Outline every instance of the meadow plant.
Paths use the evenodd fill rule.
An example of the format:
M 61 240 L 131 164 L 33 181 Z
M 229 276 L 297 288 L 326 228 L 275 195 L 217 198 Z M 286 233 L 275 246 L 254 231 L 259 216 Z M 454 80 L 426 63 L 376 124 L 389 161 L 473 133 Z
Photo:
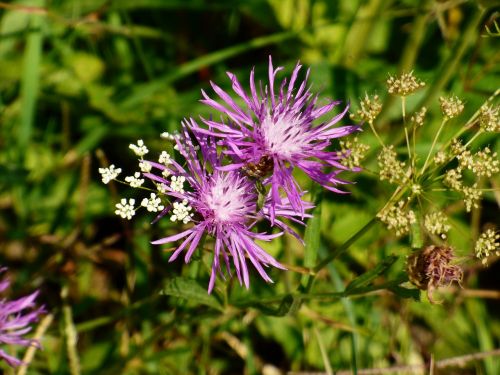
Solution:
M 151 242 L 157 245 L 183 240 L 169 259 L 173 261 L 186 249 L 184 260 L 188 263 L 197 249 L 201 248 L 206 234 L 214 239 L 212 266 L 208 289 L 209 293 L 213 291 L 217 273 L 223 278 L 231 277 L 233 267 L 240 283 L 248 289 L 250 281 L 247 259 L 266 282 L 273 282 L 264 269 L 269 266 L 286 269 L 254 241 L 270 241 L 288 231 L 302 242 L 301 236 L 286 223 L 292 221 L 302 224 L 313 204 L 302 199 L 306 193 L 292 174 L 295 168 L 299 168 L 314 181 L 330 191 L 344 193 L 335 186 L 348 183 L 337 176 L 343 170 L 358 171 L 357 161 L 367 148 L 341 143 L 342 151 L 329 151 L 332 139 L 339 138 L 359 130 L 358 125 L 337 126 L 349 107 L 323 121 L 317 120 L 329 114 L 341 102 L 333 101 L 317 106 L 318 96 L 311 93 L 307 87 L 307 78 L 295 89 L 301 65 L 297 64 L 287 85 L 286 78 L 280 85 L 279 94 L 274 93 L 275 77 L 282 67 L 275 69 L 269 58 L 269 84 L 264 86 L 260 83 L 260 93 L 257 94 L 253 69 L 250 75 L 250 96 L 246 92 L 233 74 L 229 73 L 235 93 L 244 101 L 245 107 L 241 108 L 229 95 L 212 82 L 213 89 L 223 101 L 224 106 L 213 100 L 203 91 L 203 103 L 220 112 L 220 121 L 201 118 L 206 127 L 201 126 L 193 119 L 186 119 L 182 125 L 182 132 L 174 136 L 163 134 L 162 138 L 175 142 L 174 148 L 182 159 L 182 164 L 163 149 L 157 161 L 143 159 L 150 151 L 141 139 L 129 147 L 139 158 L 139 171 L 121 181 L 117 179 L 121 169 L 114 166 L 99 169 L 104 184 L 114 179 L 135 188 L 142 188 L 146 178 L 156 185 L 138 207 L 134 198 L 123 199 L 117 204 L 115 213 L 124 219 L 131 220 L 138 208 L 143 207 L 150 212 L 160 212 L 155 222 L 170 213 L 170 221 L 190 225 L 190 229 Z M 253 229 L 262 221 L 268 221 L 269 232 L 257 232 Z
M 452 248 L 447 241 L 447 234 L 451 227 L 447 209 L 452 199 L 462 203 L 466 213 L 479 207 L 483 192 L 491 189 L 481 188 L 488 179 L 492 180 L 499 171 L 499 163 L 497 153 L 486 147 L 474 152 L 470 150 L 474 142 L 482 133 L 498 131 L 498 106 L 493 106 L 490 102 L 498 95 L 498 91 L 483 105 L 478 109 L 473 117 L 460 126 L 454 120 L 464 111 L 465 105 L 456 95 L 439 97 L 442 120 L 441 124 L 433 139 L 430 149 L 424 155 L 417 152 L 416 145 L 419 132 L 425 125 L 426 107 L 415 110 L 408 122 L 405 118 L 405 99 L 426 84 L 410 72 L 397 77 L 392 76 L 387 80 L 388 93 L 402 98 L 402 126 L 404 130 L 405 147 L 399 148 L 397 144 L 386 144 L 379 134 L 374 123 L 376 117 L 370 107 L 372 101 L 367 93 L 364 99 L 360 100 L 360 108 L 352 118 L 367 121 L 382 149 L 378 154 L 378 174 L 380 181 L 385 181 L 394 186 L 392 194 L 377 216 L 396 236 L 410 235 L 413 252 L 408 256 L 407 268 L 410 281 L 419 288 L 428 291 L 429 299 L 432 303 L 432 291 L 443 285 L 447 285 L 454 281 L 460 282 L 463 273 L 455 263 L 460 262 L 455 256 Z M 471 252 L 485 264 L 490 255 L 498 254 L 498 235 L 490 229 L 479 237 Z M 442 130 L 448 125 L 458 129 L 450 139 L 441 139 Z M 470 133 L 466 144 L 462 139 L 463 133 Z M 435 194 L 443 194 L 445 199 L 436 199 Z M 435 202 L 447 202 L 443 207 Z
M 19 366 L 24 363 L 19 359 L 10 354 L 5 350 L 5 346 L 21 346 L 28 347 L 34 345 L 40 347 L 39 341 L 23 337 L 32 330 L 32 324 L 36 322 L 44 311 L 44 307 L 36 307 L 35 301 L 40 291 L 36 291 L 28 295 L 11 301 L 3 299 L 0 302 L 0 359 L 2 359 L 8 364 L 13 367 Z M 10 285 L 10 282 L 7 278 L 0 281 L 0 292 L 4 292 Z M 1 267 L 0 273 L 6 272 L 6 267 Z

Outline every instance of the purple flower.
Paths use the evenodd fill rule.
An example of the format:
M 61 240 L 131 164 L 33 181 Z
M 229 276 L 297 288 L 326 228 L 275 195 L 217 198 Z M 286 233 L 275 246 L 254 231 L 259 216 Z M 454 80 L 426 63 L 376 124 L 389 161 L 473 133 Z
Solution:
M 307 87 L 308 69 L 305 79 L 295 88 L 301 66 L 297 64 L 287 85 L 287 79 L 282 80 L 278 93 L 275 90 L 275 79 L 282 66 L 274 70 L 270 56 L 269 61 L 269 86 L 261 87 L 257 92 L 253 69 L 250 74 L 250 95 L 245 91 L 234 74 L 228 72 L 234 92 L 243 100 L 244 105 L 240 106 L 233 98 L 214 83 L 210 83 L 215 92 L 222 100 L 222 104 L 212 99 L 202 90 L 203 98 L 202 102 L 215 109 L 228 117 L 228 122 L 203 119 L 208 129 L 197 127 L 192 130 L 222 138 L 234 163 L 223 168 L 226 170 L 243 168 L 248 173 L 265 179 L 264 184 L 271 184 L 271 217 L 274 222 L 276 205 L 281 201 L 279 189 L 284 191 L 294 209 L 302 215 L 306 211 L 300 196 L 304 195 L 292 174 L 295 167 L 301 169 L 312 179 L 333 192 L 342 193 L 336 186 L 347 182 L 337 177 L 342 170 L 348 169 L 338 161 L 344 157 L 337 152 L 328 150 L 332 139 L 342 137 L 359 130 L 358 126 L 335 126 L 348 111 L 348 105 L 340 113 L 327 120 L 316 125 L 317 120 L 331 112 L 341 102 L 332 101 L 322 106 L 317 106 L 318 96 L 311 93 Z
M 255 240 L 268 241 L 283 234 L 281 233 L 271 234 L 254 232 L 252 228 L 259 219 L 268 217 L 268 208 L 265 203 L 262 209 L 257 208 L 258 196 L 254 182 L 244 174 L 236 170 L 221 170 L 222 160 L 213 137 L 200 134 L 194 136 L 199 146 L 194 145 L 188 132 L 187 127 L 197 126 L 193 119 L 190 124 L 184 123 L 182 136 L 176 139 L 176 147 L 186 160 L 185 168 L 172 159 L 168 165 L 150 162 L 155 169 L 162 170 L 161 174 L 145 173 L 146 177 L 164 186 L 165 194 L 174 200 L 172 206 L 166 208 L 156 219 L 163 217 L 172 209 L 170 220 L 181 221 L 186 224 L 192 222 L 193 226 L 183 232 L 151 242 L 158 245 L 183 240 L 168 261 L 173 261 L 185 250 L 184 261 L 188 263 L 205 234 L 212 236 L 215 241 L 211 275 L 208 288 L 209 294 L 213 289 L 217 272 L 224 278 L 222 263 L 231 277 L 231 261 L 239 282 L 249 288 L 249 275 L 247 260 L 251 262 L 262 278 L 268 282 L 273 282 L 263 268 L 272 266 L 282 269 L 286 269 L 257 244 Z M 285 201 L 276 208 L 276 215 L 293 219 L 296 214 Z M 291 230 L 280 220 L 275 224 L 286 230 Z M 183 187 L 185 182 L 189 187 Z
M 26 296 L 12 301 L 0 300 L 0 345 L 17 345 L 26 346 L 35 345 L 39 347 L 39 343 L 35 340 L 23 338 L 23 336 L 31 330 L 31 323 L 37 321 L 40 314 L 44 312 L 43 306 L 35 309 L 35 300 L 38 294 L 38 291 Z M 21 365 L 22 361 L 8 354 L 2 349 L 0 349 L 0 357 L 6 361 L 12 367 Z M 10 286 L 10 283 L 7 279 L 0 281 L 0 293 Z M 0 268 L 0 273 L 5 272 L 6 268 Z M 28 309 L 32 311 L 23 313 L 23 311 Z

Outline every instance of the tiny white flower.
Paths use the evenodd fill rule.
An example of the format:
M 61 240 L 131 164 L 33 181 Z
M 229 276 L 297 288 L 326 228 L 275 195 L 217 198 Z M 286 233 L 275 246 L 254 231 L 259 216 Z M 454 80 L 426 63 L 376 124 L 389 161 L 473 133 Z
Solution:
M 147 161 L 140 161 L 139 163 L 139 167 L 141 171 L 141 172 L 148 173 L 151 171 L 152 167 L 151 163 Z
M 127 219 L 130 220 L 135 214 L 134 206 L 135 204 L 135 199 L 129 199 L 127 204 L 127 199 L 123 198 L 120 203 L 116 204 L 116 207 L 115 214 L 123 218 L 123 219 Z
M 186 179 L 184 176 L 172 176 L 171 179 L 171 184 L 170 186 L 173 191 L 181 193 L 184 193 L 184 186 L 183 186 Z
M 166 165 L 168 165 L 172 163 L 170 154 L 168 152 L 164 151 L 161 152 L 159 159 L 159 163 Z
M 107 168 L 99 168 L 99 173 L 100 173 L 102 177 L 102 182 L 107 185 L 110 181 L 115 179 L 121 172 L 121 168 L 115 168 L 115 165 L 111 165 Z
M 133 151 L 137 156 L 141 157 L 145 155 L 149 152 L 148 148 L 144 145 L 144 143 L 142 139 L 140 139 L 137 141 L 137 145 L 133 144 L 131 144 L 130 143 L 129 148 L 133 150 Z
M 191 221 L 191 219 L 193 215 L 192 211 L 192 207 L 189 205 L 187 200 L 183 200 L 182 202 L 174 202 L 173 205 L 172 215 L 170 218 L 171 222 L 181 221 L 185 224 L 186 224 Z
M 161 194 L 165 194 L 167 191 L 167 185 L 162 183 L 158 184 L 157 183 L 157 188 L 158 192 L 163 193 Z
M 146 209 L 150 212 L 156 212 L 160 211 L 164 209 L 164 207 L 161 203 L 161 199 L 157 197 L 155 193 L 151 193 L 149 200 L 148 198 L 144 198 L 141 203 L 141 206 L 146 207 Z
M 168 177 L 169 177 L 171 173 L 170 172 L 168 169 L 164 169 L 162 172 L 163 177 L 167 178 Z
M 134 176 L 127 176 L 125 179 L 125 180 L 131 187 L 136 188 L 140 187 L 144 182 L 144 179 L 141 179 L 140 176 L 141 176 L 140 172 L 136 172 L 135 171 Z

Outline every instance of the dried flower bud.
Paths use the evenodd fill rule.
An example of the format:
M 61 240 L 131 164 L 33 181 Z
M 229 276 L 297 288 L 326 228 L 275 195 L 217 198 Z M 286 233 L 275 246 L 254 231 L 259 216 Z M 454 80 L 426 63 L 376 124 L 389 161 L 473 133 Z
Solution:
M 369 122 L 367 123 L 372 123 L 381 111 L 382 107 L 378 94 L 371 97 L 365 94 L 365 98 L 360 102 L 360 108 L 357 112 L 357 116 L 363 120 Z
M 481 259 L 483 264 L 487 264 L 489 257 L 493 255 L 500 256 L 500 234 L 491 229 L 489 229 L 481 234 L 479 238 L 476 242 L 474 249 L 476 258 Z
M 361 161 L 365 156 L 370 147 L 367 145 L 358 142 L 358 138 L 356 136 L 353 140 L 341 141 L 340 142 L 341 151 L 338 152 L 338 155 L 344 157 L 340 162 L 345 166 L 352 170 L 357 169 L 360 165 Z
M 415 213 L 411 210 L 406 210 L 404 207 L 405 201 L 400 201 L 396 204 L 388 207 L 378 214 L 377 216 L 382 222 L 386 224 L 389 230 L 395 230 L 396 236 L 401 236 L 408 233 L 412 224 L 416 222 L 416 218 Z
M 500 121 L 499 114 L 500 108 L 499 106 L 493 107 L 494 106 L 489 106 L 485 104 L 481 107 L 480 112 L 479 123 L 482 130 L 486 132 L 500 132 Z
M 440 97 L 439 100 L 441 108 L 442 113 L 445 118 L 450 119 L 456 117 L 461 114 L 464 109 L 463 102 L 456 96 L 449 97 Z
M 454 253 L 452 247 L 439 247 L 431 245 L 424 248 L 410 255 L 407 260 L 407 272 L 410 281 L 421 290 L 427 290 L 427 294 L 430 302 L 435 303 L 432 297 L 433 291 L 439 287 L 449 285 L 455 281 L 460 283 L 463 276 L 463 272 L 459 266 L 452 264 L 455 259 Z
M 413 93 L 419 89 L 425 86 L 425 83 L 417 78 L 413 75 L 413 71 L 408 73 L 404 73 L 399 77 L 390 76 L 387 81 L 388 91 L 389 93 L 400 96 L 405 97 Z
M 387 180 L 391 183 L 401 184 L 407 179 L 405 169 L 405 163 L 398 160 L 397 155 L 394 149 L 394 145 L 391 145 L 382 149 L 378 156 L 378 163 L 380 170 L 380 180 Z

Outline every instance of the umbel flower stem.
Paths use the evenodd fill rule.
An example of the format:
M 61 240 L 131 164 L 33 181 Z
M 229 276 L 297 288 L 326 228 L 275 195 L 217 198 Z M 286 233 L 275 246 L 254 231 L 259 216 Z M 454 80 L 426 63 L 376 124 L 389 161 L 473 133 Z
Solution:
M 441 123 L 441 124 L 433 140 L 433 142 L 427 156 L 421 171 L 421 175 L 423 175 L 426 169 L 430 158 L 433 153 L 436 143 L 444 127 L 444 126 L 448 120 L 446 117 L 445 117 Z

